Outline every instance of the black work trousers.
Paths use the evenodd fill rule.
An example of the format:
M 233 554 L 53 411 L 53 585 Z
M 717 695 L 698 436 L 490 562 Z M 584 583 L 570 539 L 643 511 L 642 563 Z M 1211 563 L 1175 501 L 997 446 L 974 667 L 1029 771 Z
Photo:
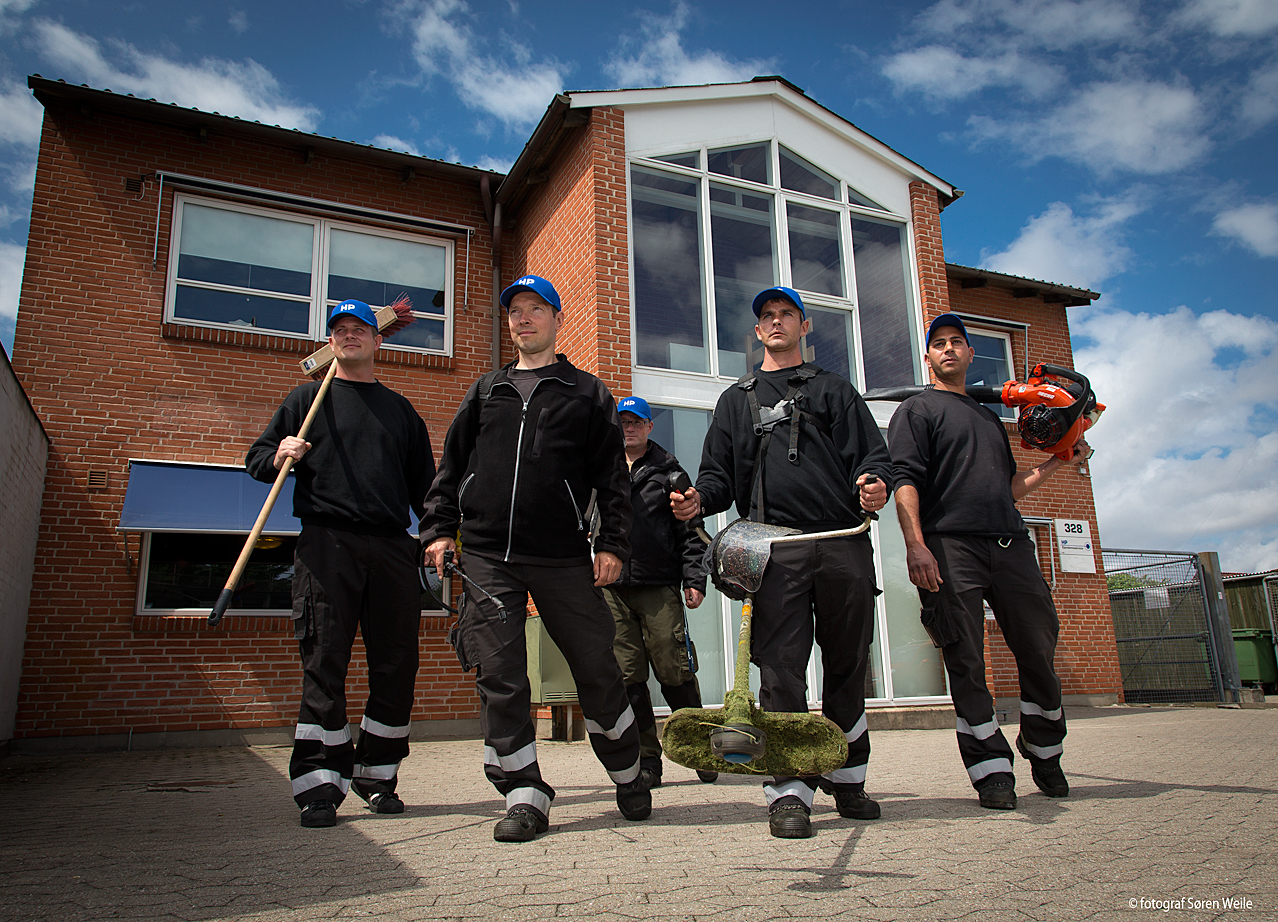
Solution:
M 1059 629 L 1058 615 L 1029 538 L 1005 539 L 949 534 L 926 535 L 926 545 L 937 560 L 943 582 L 937 594 L 920 589 L 924 623 L 940 642 L 956 713 L 958 746 L 971 782 L 976 789 L 993 782 L 1014 782 L 1012 749 L 998 726 L 993 699 L 987 685 L 984 652 L 985 622 L 983 601 L 987 601 L 1017 664 L 1020 693 L 1020 736 L 1034 760 L 1059 761 L 1066 732 L 1059 679 L 1053 665 Z
M 631 783 L 639 775 L 639 738 L 634 715 L 612 647 L 614 632 L 613 618 L 588 564 L 564 567 L 511 564 L 463 552 L 462 564 L 468 577 L 502 602 L 508 619 L 503 623 L 494 604 L 468 586 L 462 628 L 464 646 L 477 667 L 477 688 L 481 702 L 481 727 L 485 742 L 485 774 L 506 800 L 507 809 L 526 803 L 548 817 L 555 790 L 542 779 L 537 759 L 535 729 L 532 718 L 525 631 L 528 599 L 532 599 L 550 637 L 564 655 L 572 673 L 593 751 L 615 784 Z
M 762 672 L 759 700 L 762 710 L 776 712 L 808 712 L 806 670 L 814 638 L 821 651 L 823 673 L 822 712 L 844 731 L 849 750 L 846 765 L 824 776 L 836 790 L 863 790 L 870 751 L 865 712 L 865 682 L 874 625 L 874 600 L 877 593 L 871 543 L 862 539 L 845 537 L 773 545 L 769 562 L 754 601 L 752 660 Z M 783 798 L 796 798 L 810 808 L 817 783 L 816 777 L 777 778 L 764 787 L 769 807 Z
M 323 799 L 340 804 L 352 784 L 363 797 L 396 790 L 398 765 L 409 752 L 408 736 L 419 657 L 421 590 L 416 564 L 419 543 L 406 533 L 392 537 L 371 536 L 306 524 L 297 542 L 293 583 L 293 625 L 303 664 L 303 690 L 290 768 L 294 798 L 300 806 Z M 346 681 L 357 625 L 361 633 L 367 655 L 370 691 L 361 723 L 358 745 L 353 746 L 348 724 Z

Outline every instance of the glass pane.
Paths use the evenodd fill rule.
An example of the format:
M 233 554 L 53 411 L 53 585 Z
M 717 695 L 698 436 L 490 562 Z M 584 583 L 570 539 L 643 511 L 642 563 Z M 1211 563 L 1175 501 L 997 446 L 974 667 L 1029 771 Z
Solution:
M 754 296 L 763 289 L 778 283 L 773 195 L 752 193 L 731 187 L 711 185 L 711 215 L 716 321 L 718 340 L 719 375 L 737 377 L 746 372 L 746 356 L 755 340 L 754 329 L 756 322 L 751 306 Z
M 722 596 L 708 582 L 706 598 L 698 608 L 685 611 L 689 630 L 696 651 L 698 663 L 697 678 L 704 705 L 721 705 L 730 677 L 725 670 L 722 606 Z M 665 407 L 651 404 L 653 427 L 650 439 L 673 453 L 692 478 L 696 477 L 705 436 L 712 413 L 706 410 Z M 654 706 L 664 703 L 657 680 L 650 676 L 649 687 Z
M 176 289 L 174 305 L 174 318 L 306 334 L 310 326 L 311 307 L 309 301 L 291 301 L 224 291 L 198 288 L 179 284 Z
M 860 218 L 853 215 L 852 220 L 853 244 L 861 344 L 865 373 L 865 389 L 916 383 L 917 362 L 921 361 L 921 343 L 916 346 L 911 323 L 912 303 L 904 226 Z
M 885 207 L 859 192 L 850 185 L 848 187 L 848 199 L 851 204 L 858 205 L 879 210 L 888 211 Z
M 414 312 L 415 321 L 407 327 L 384 339 L 384 343 L 432 350 L 441 352 L 445 350 L 445 320 L 428 317 L 424 317 Z
M 807 338 L 807 345 L 814 350 L 813 361 L 824 369 L 852 381 L 852 317 L 849 311 L 809 306 L 807 312 L 811 325 Z
M 838 213 L 803 206 L 790 202 L 787 206 L 787 223 L 793 288 L 843 297 L 845 293 L 841 260 L 840 222 Z
M 969 338 L 975 354 L 967 373 L 966 384 L 971 385 L 1000 386 L 1014 377 L 1007 352 L 1007 340 L 999 336 L 984 335 L 969 330 Z M 1003 419 L 1015 420 L 1015 411 L 1000 401 L 986 405 Z
M 185 203 L 182 212 L 178 265 L 178 278 L 288 294 L 310 296 L 314 225 Z
M 445 293 L 447 249 L 442 246 L 337 229 L 330 232 L 327 295 L 331 306 L 349 298 L 362 300 L 376 307 L 392 303 L 401 293 L 408 294 L 415 311 L 443 315 L 446 303 Z
M 704 301 L 704 272 L 701 254 L 698 183 L 659 172 L 631 169 L 632 210 L 632 243 L 634 263 L 635 336 L 638 365 L 706 373 L 709 369 L 707 314 Z
M 881 511 L 876 544 L 882 556 L 883 583 L 881 601 L 885 608 L 894 699 L 928 696 L 943 696 L 947 694 L 945 673 L 940 651 L 934 647 L 920 621 L 920 604 L 917 590 L 909 580 L 904 539 L 897 523 L 894 500 L 889 500 L 888 505 Z
M 838 201 L 840 188 L 839 180 L 783 147 L 780 147 L 780 184 L 782 188 L 805 193 Z
M 700 164 L 699 150 L 695 152 L 671 154 L 655 157 L 654 159 L 693 169 L 698 169 Z
M 710 172 L 764 184 L 771 184 L 769 143 L 708 151 L 707 162 Z

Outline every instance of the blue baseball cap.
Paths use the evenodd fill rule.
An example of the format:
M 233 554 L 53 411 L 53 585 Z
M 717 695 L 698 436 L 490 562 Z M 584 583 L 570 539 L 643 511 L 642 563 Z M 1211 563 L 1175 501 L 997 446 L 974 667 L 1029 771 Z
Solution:
M 806 319 L 806 312 L 802 300 L 796 291 L 791 288 L 780 286 L 762 290 L 754 299 L 752 307 L 755 316 L 759 317 L 763 305 L 771 300 L 779 299 L 788 301 L 800 310 L 802 316 Z
M 378 331 L 378 323 L 374 312 L 368 304 L 359 300 L 349 299 L 340 303 L 334 307 L 327 322 L 327 328 L 331 329 L 335 322 L 345 316 L 352 316 L 371 326 L 374 331 Z
M 935 318 L 929 326 L 928 333 L 924 344 L 926 349 L 929 346 L 935 332 L 938 328 L 948 326 L 957 328 L 962 334 L 965 340 L 970 344 L 970 339 L 962 319 L 953 313 L 944 313 Z
M 645 420 L 651 421 L 651 415 L 648 403 L 642 398 L 635 396 L 626 396 L 618 404 L 618 413 L 631 413 Z
M 553 285 L 547 279 L 534 275 L 525 275 L 504 290 L 500 296 L 500 304 L 505 308 L 509 309 L 513 296 L 521 292 L 530 292 L 536 294 L 558 311 L 562 310 L 559 296 Z

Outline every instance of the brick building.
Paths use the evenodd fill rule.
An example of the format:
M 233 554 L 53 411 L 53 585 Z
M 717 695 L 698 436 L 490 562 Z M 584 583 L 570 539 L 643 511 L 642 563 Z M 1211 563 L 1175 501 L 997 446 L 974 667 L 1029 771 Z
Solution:
M 298 669 L 288 621 L 287 581 L 295 524 L 283 499 L 230 614 L 215 630 L 204 619 L 266 491 L 241 471 L 244 452 L 284 395 L 302 379 L 296 362 L 319 346 L 326 309 L 346 296 L 384 304 L 404 289 L 413 297 L 418 321 L 382 348 L 378 377 L 414 401 L 438 447 L 468 383 L 512 354 L 494 297 L 527 270 L 552 277 L 568 309 L 561 349 L 620 393 L 641 393 L 653 404 L 657 439 L 694 470 L 711 407 L 751 359 L 749 296 L 774 282 L 799 288 L 809 304 L 816 361 L 866 388 L 926 381 L 919 342 L 927 318 L 950 309 L 970 318 L 990 380 L 1025 376 L 1026 360 L 1071 365 L 1066 307 L 1098 297 L 1090 292 L 945 264 L 939 213 L 962 193 L 776 77 L 736 85 L 570 94 L 556 97 L 507 176 L 33 77 L 29 83 L 45 110 L 13 366 L 51 440 L 14 735 L 30 742 L 153 745 L 276 737 L 295 717 Z M 1050 520 L 1097 521 L 1086 473 L 1067 468 L 1025 503 L 1062 616 L 1060 668 L 1068 701 L 1117 701 L 1121 687 L 1103 575 L 1063 571 Z M 948 700 L 939 658 L 922 631 L 894 514 L 875 527 L 881 580 L 872 705 L 936 704 Z M 477 733 L 477 697 L 444 641 L 449 619 L 425 613 L 415 733 Z M 691 619 L 707 701 L 720 700 L 729 674 L 736 605 L 714 594 Z M 1009 658 L 991 629 L 991 673 L 1000 695 L 1017 694 Z M 351 699 L 359 701 L 366 672 L 357 648 Z M 885 427 L 894 405 L 875 403 L 875 414 Z

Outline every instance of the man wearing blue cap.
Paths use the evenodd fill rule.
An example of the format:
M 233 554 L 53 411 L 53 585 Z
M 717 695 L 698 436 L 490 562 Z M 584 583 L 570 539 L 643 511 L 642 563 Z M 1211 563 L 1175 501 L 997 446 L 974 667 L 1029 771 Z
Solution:
M 374 813 L 403 813 L 404 805 L 396 793 L 398 765 L 406 755 L 418 657 L 421 592 L 417 572 L 417 545 L 408 533 L 410 508 L 420 516 L 435 469 L 427 427 L 410 402 L 375 379 L 374 356 L 382 341 L 373 310 L 365 302 L 349 300 L 336 305 L 329 319 L 329 344 L 337 362 L 336 376 L 305 441 L 295 437 L 320 387 L 320 382 L 303 383 L 288 396 L 246 456 L 246 469 L 258 480 L 272 483 L 286 458 L 295 458 L 294 515 L 304 524 L 296 546 L 293 582 L 293 625 L 303 664 L 303 691 L 290 769 L 294 799 L 300 807 L 303 827 L 333 827 L 337 809 L 351 786 Z M 353 746 L 347 720 L 345 682 L 357 624 L 368 656 L 370 695 L 364 711 L 358 745 Z
M 909 574 L 920 594 L 923 623 L 943 654 L 956 713 L 958 746 L 981 807 L 1010 810 L 1016 807 L 1012 751 L 997 723 L 993 699 L 985 682 L 983 600 L 987 601 L 1017 662 L 1021 693 L 1018 750 L 1029 760 L 1034 783 L 1049 797 L 1066 797 L 1070 789 L 1060 763 L 1066 729 L 1054 656 L 1059 626 L 1057 613 L 1016 501 L 1038 488 L 1064 463 L 1054 455 L 1030 471 L 1018 473 L 1003 420 L 966 394 L 966 374 L 974 355 L 962 319 L 948 312 L 932 320 L 925 343 L 925 357 L 935 377 L 935 387 L 902 401 L 890 421 L 889 440 L 898 486 L 897 511 L 905 541 Z M 1081 441 L 1076 451 L 1086 457 L 1087 445 Z
M 616 579 L 629 555 L 630 505 L 622 438 L 615 403 L 605 384 L 554 352 L 563 317 L 559 295 L 547 279 L 527 274 L 500 294 L 519 359 L 478 379 L 464 397 L 446 437 L 439 473 L 429 492 L 420 530 L 429 563 L 440 569 L 460 530 L 463 568 L 470 579 L 501 602 L 502 608 L 468 586 L 465 613 L 461 621 L 462 645 L 477 668 L 487 777 L 505 798 L 507 814 L 493 829 L 497 842 L 528 842 L 547 829 L 554 789 L 542 779 L 537 758 L 526 663 L 525 620 L 530 595 L 549 634 L 570 665 L 592 748 L 616 787 L 616 803 L 626 820 L 645 820 L 651 813 L 651 795 L 640 779 L 638 729 L 613 652 L 613 621 L 601 589 Z M 589 520 L 592 495 L 599 513 L 592 561 Z
M 620 400 L 618 407 L 630 474 L 630 496 L 632 509 L 631 554 L 617 581 L 603 590 L 617 626 L 613 649 L 625 680 L 626 688 L 639 730 L 642 781 L 651 788 L 662 784 L 662 753 L 648 686 L 649 663 L 668 705 L 673 709 L 702 707 L 695 671 L 695 650 L 689 633 L 683 605 L 695 610 L 704 599 L 707 578 L 702 564 L 705 546 L 694 529 L 701 521 L 682 523 L 673 516 L 669 500 L 673 478 L 688 479 L 675 457 L 649 437 L 653 424 L 647 400 L 631 395 Z M 697 771 L 700 780 L 710 783 L 717 779 L 716 772 Z
M 747 374 L 721 395 L 705 440 L 696 488 L 670 497 L 678 518 L 722 512 L 735 502 L 739 514 L 753 521 L 795 528 L 808 533 L 853 527 L 886 504 L 892 483 L 890 459 L 884 440 L 867 406 L 848 380 L 803 361 L 801 343 L 810 326 L 801 298 L 795 290 L 779 286 L 762 291 L 754 298 L 755 333 L 766 349 L 761 368 Z M 865 714 L 865 682 L 873 631 L 876 588 L 872 546 L 867 532 L 857 536 L 775 545 L 755 600 L 752 660 L 760 668 L 760 707 L 771 712 L 807 712 L 806 669 L 814 638 L 823 653 L 823 713 L 841 727 L 849 744 L 846 765 L 822 777 L 775 777 L 765 787 L 771 835 L 782 838 L 811 837 L 810 814 L 817 786 L 833 796 L 841 817 L 872 820 L 880 815 L 879 805 L 864 793 L 870 747 Z

